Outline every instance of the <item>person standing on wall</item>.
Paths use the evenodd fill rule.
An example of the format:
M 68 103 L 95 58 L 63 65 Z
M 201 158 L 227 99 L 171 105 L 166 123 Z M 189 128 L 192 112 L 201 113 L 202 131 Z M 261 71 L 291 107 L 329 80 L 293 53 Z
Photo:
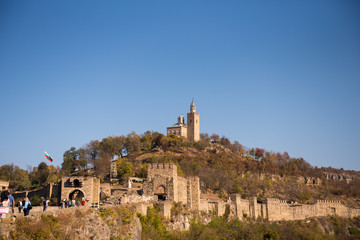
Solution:
M 32 208 L 31 203 L 28 198 L 28 197 L 25 198 L 24 211 L 24 216 L 28 216 L 30 211 Z

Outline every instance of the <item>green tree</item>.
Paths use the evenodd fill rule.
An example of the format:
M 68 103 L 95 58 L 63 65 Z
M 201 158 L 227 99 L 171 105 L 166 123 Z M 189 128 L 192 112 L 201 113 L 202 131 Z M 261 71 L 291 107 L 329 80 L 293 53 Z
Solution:
M 74 172 L 79 164 L 77 163 L 78 154 L 75 147 L 72 147 L 64 153 L 63 158 L 62 169 L 65 173 L 66 174 L 70 174 Z
M 251 157 L 252 156 L 255 157 L 255 150 L 256 149 L 252 148 L 249 153 Z
M 119 159 L 116 161 L 118 174 L 122 181 L 126 181 L 129 177 L 133 175 L 133 165 L 125 159 Z
M 0 167 L 0 180 L 9 181 L 13 179 L 13 175 L 15 170 L 15 168 L 14 164 L 7 164 Z
M 89 163 L 94 167 L 95 167 L 95 163 L 98 158 L 99 158 L 100 154 L 100 142 L 97 140 L 92 140 L 94 141 L 90 141 L 90 143 L 86 145 L 85 150 L 86 150 L 86 154 L 88 162 Z
M 139 135 L 137 135 L 134 131 L 127 136 L 125 145 L 127 150 L 127 154 L 135 154 L 139 153 L 139 152 L 141 148 L 141 144 Z
M 40 185 L 46 183 L 49 176 L 49 170 L 48 166 L 45 162 L 41 162 L 38 166 L 37 176 L 38 180 L 38 181 Z
M 29 189 L 31 183 L 30 180 L 28 172 L 18 167 L 16 167 L 16 168 L 13 175 L 14 177 L 10 185 L 10 186 L 19 191 L 23 191 L 24 190 Z
M 113 142 L 114 146 L 115 154 L 116 155 L 122 158 L 126 155 L 126 137 L 124 136 L 117 136 L 113 138 Z
M 143 178 L 147 178 L 148 164 L 142 164 L 144 165 L 140 165 L 139 169 L 136 173 L 135 171 L 135 176 L 138 177 Z
M 153 140 L 152 144 L 152 148 L 157 148 L 161 147 L 161 141 L 164 136 L 164 135 L 158 132 L 153 132 L 152 134 Z
M 141 135 L 141 140 L 140 138 L 141 144 L 141 150 L 147 152 L 151 150 L 152 149 L 153 141 L 153 136 L 151 132 L 149 131 L 146 132 Z
M 0 167 L 0 180 L 8 181 L 9 183 L 9 187 L 18 190 L 22 190 L 26 189 L 30 187 L 30 181 L 28 172 L 18 167 L 13 164 L 7 164 Z
M 116 151 L 113 137 L 110 137 L 110 136 L 106 138 L 103 138 L 99 145 L 100 149 L 100 154 L 104 155 L 105 154 L 109 155 L 112 159 L 113 157 L 117 151 Z
M 103 153 L 105 154 L 101 154 L 101 155 L 95 162 L 94 169 L 95 167 L 95 173 L 97 177 L 101 177 L 102 178 L 106 177 L 110 173 L 111 157 L 112 156 L 107 153 Z

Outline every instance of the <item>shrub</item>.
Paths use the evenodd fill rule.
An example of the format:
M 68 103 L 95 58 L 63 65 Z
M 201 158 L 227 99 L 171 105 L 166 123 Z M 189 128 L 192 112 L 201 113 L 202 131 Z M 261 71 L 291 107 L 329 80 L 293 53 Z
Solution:
M 33 196 L 30 200 L 32 206 L 40 206 L 42 202 L 41 196 L 40 198 L 38 195 L 34 195 L 36 196 Z
M 360 238 L 360 230 L 354 227 L 350 227 L 348 228 L 350 235 L 358 235 Z

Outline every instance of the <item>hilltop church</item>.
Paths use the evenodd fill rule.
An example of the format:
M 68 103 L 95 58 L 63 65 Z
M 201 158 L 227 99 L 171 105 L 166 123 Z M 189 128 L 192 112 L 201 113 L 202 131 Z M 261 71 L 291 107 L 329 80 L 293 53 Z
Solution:
M 187 115 L 187 124 L 185 124 L 185 121 L 184 116 L 180 115 L 178 118 L 178 122 L 172 126 L 167 128 L 167 134 L 168 136 L 172 134 L 185 137 L 187 140 L 192 141 L 199 141 L 200 139 L 200 114 L 196 112 L 196 107 L 193 99 L 192 102 L 190 106 L 190 111 Z

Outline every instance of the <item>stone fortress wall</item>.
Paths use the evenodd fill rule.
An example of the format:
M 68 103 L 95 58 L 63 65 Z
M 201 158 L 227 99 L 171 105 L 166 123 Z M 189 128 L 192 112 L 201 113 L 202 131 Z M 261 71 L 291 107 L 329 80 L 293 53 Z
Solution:
M 144 184 L 143 188 L 144 190 L 144 194 L 151 196 L 157 195 L 159 200 L 169 200 L 177 202 L 181 202 L 189 205 L 193 209 L 198 209 L 200 205 L 200 186 L 198 177 L 192 177 L 184 178 L 177 175 L 177 166 L 173 164 L 165 163 L 154 163 L 148 166 L 148 175 L 147 180 Z
M 239 194 L 231 194 L 227 202 L 218 198 L 214 200 L 204 199 L 200 199 L 200 183 L 198 177 L 190 177 L 184 178 L 177 176 L 177 167 L 173 164 L 153 164 L 149 166 L 147 183 L 144 184 L 144 193 L 150 195 L 156 195 L 157 188 L 164 185 L 165 189 L 166 201 L 161 203 L 161 209 L 165 216 L 170 216 L 171 201 L 180 202 L 184 204 L 188 204 L 192 209 L 207 212 L 213 212 L 222 217 L 228 207 L 230 216 L 241 219 L 249 217 L 255 219 L 265 219 L 270 221 L 291 220 L 301 220 L 314 217 L 322 217 L 332 215 L 336 215 L 347 218 L 351 218 L 356 216 L 360 216 L 360 209 L 350 208 L 344 205 L 340 201 L 324 200 L 319 200 L 314 204 L 300 204 L 292 202 L 290 203 L 284 200 L 280 200 L 276 198 L 268 198 L 264 201 L 258 201 L 256 197 L 252 197 L 248 199 L 242 199 Z
M 100 190 L 101 192 L 100 183 L 100 179 L 95 177 L 70 176 L 71 177 L 64 177 L 57 183 L 50 183 L 46 185 L 41 188 L 30 191 L 14 192 L 13 195 L 15 199 L 22 199 L 26 197 L 30 199 L 35 196 L 38 196 L 44 198 L 58 198 L 58 205 L 62 199 L 70 199 L 72 195 L 78 193 L 82 194 L 89 204 L 94 205 L 98 205 L 100 201 Z
M 253 219 L 265 219 L 270 221 L 293 220 L 302 220 L 315 217 L 322 217 L 334 215 L 346 218 L 351 218 L 360 216 L 360 209 L 350 208 L 344 205 L 340 201 L 326 200 L 319 200 L 314 204 L 307 204 L 289 203 L 284 200 L 280 200 L 276 198 L 268 198 L 262 202 L 257 201 L 256 196 L 248 199 L 241 199 L 240 194 L 232 194 L 227 202 L 223 201 L 212 202 L 208 202 L 201 200 L 201 205 L 199 210 L 207 212 L 211 211 L 220 216 L 224 215 L 227 206 L 230 210 L 230 215 L 241 219 L 249 217 Z
M 133 203 L 141 214 L 146 214 L 146 208 L 155 203 L 159 204 L 161 210 L 166 217 L 170 217 L 171 212 L 172 202 L 180 202 L 187 205 L 193 210 L 197 211 L 212 212 L 222 217 L 226 212 L 231 217 L 242 219 L 246 218 L 259 219 L 265 219 L 270 221 L 293 220 L 302 220 L 315 217 L 322 217 L 333 215 L 349 218 L 360 216 L 360 209 L 350 208 L 344 205 L 339 201 L 323 200 L 319 200 L 314 204 L 300 204 L 274 198 L 268 198 L 264 201 L 260 201 L 255 197 L 247 199 L 242 199 L 239 194 L 232 194 L 226 202 L 215 196 L 205 198 L 205 194 L 200 194 L 200 182 L 199 177 L 178 177 L 176 165 L 168 163 L 154 163 L 149 165 L 148 170 L 148 176 L 143 185 L 143 195 L 138 194 L 139 189 L 123 188 L 108 183 L 100 184 L 100 180 L 95 177 L 81 177 L 77 176 L 63 177 L 59 183 L 52 183 L 33 191 L 17 193 L 13 194 L 15 198 L 31 197 L 37 195 L 43 197 L 57 197 L 59 201 L 64 198 L 68 199 L 74 194 L 81 192 L 88 201 L 90 206 L 99 206 L 100 200 L 100 191 L 112 197 L 119 197 L 121 204 L 129 204 Z
M 38 189 L 33 190 L 29 191 L 14 192 L 13 195 L 15 199 L 23 199 L 26 197 L 28 197 L 30 199 L 35 196 L 37 196 L 50 199 L 54 197 L 57 198 L 60 196 L 61 189 L 60 191 L 61 185 L 60 183 L 49 183 L 44 186 Z

